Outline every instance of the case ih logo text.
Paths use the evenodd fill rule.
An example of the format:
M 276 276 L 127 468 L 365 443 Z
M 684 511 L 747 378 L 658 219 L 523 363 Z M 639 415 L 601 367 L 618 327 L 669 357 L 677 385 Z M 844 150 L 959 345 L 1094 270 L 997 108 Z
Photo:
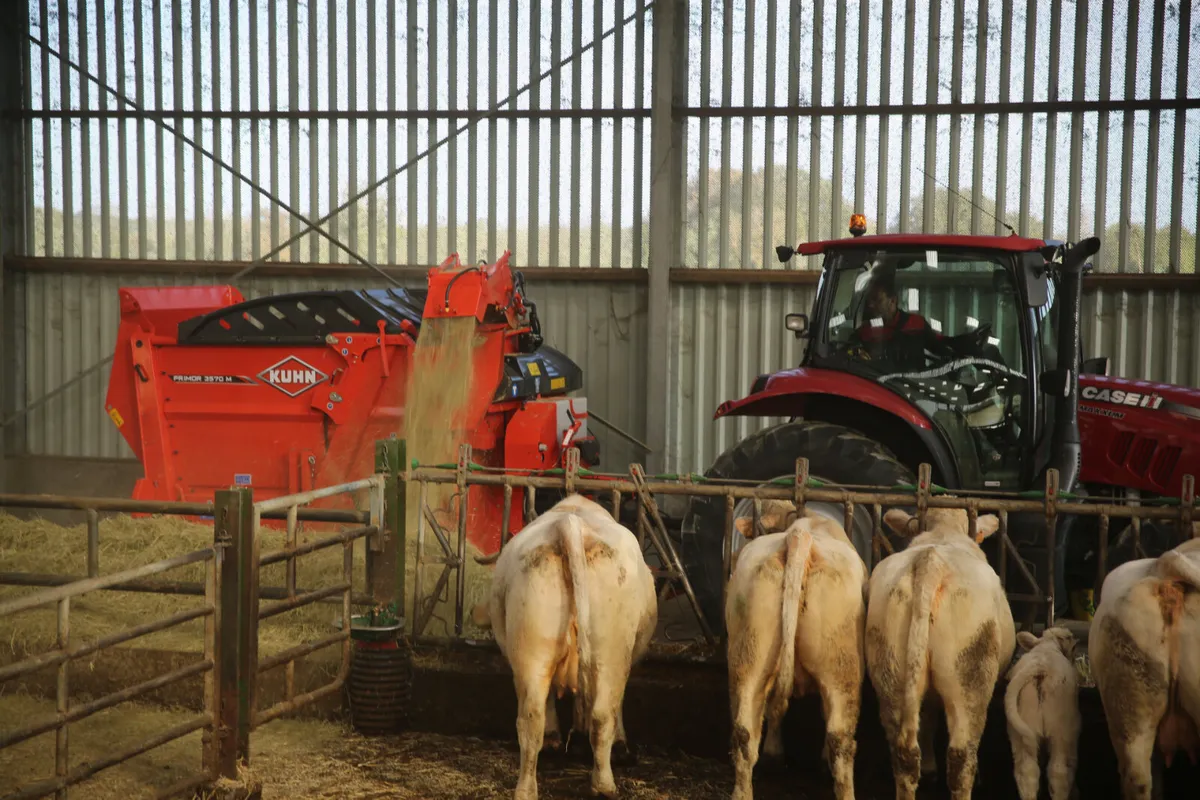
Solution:
M 1121 390 L 1099 389 L 1093 386 L 1082 388 L 1081 394 L 1082 398 L 1093 401 L 1142 408 L 1157 409 L 1163 404 L 1163 398 L 1156 393 L 1145 394 Z
M 290 356 L 259 373 L 257 377 L 265 383 L 279 390 L 290 397 L 295 397 L 327 380 L 329 376 L 294 356 Z

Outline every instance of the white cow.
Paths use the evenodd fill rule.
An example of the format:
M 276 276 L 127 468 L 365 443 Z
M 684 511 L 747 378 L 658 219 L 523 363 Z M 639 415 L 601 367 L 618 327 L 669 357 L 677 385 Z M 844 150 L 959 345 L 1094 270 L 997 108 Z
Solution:
M 836 797 L 843 800 L 854 797 L 853 770 L 864 667 L 863 632 L 865 606 L 866 566 L 839 524 L 819 515 L 796 518 L 795 508 L 771 515 L 766 508 L 760 518 L 768 532 L 780 524 L 790 524 L 786 531 L 758 536 L 743 547 L 729 583 L 725 608 L 732 721 L 732 757 L 736 774 L 733 799 L 748 800 L 752 797 L 752 770 L 758 759 L 759 742 L 765 708 L 768 730 L 764 750 L 768 757 L 782 758 L 781 722 L 791 699 L 818 690 L 822 699 L 827 732 L 824 753 L 834 778 Z
M 1038 800 L 1040 782 L 1039 756 L 1043 743 L 1049 752 L 1047 774 L 1051 800 L 1065 800 L 1073 794 L 1081 720 L 1078 704 L 1078 673 L 1073 663 L 1076 639 L 1067 628 L 1051 627 L 1040 638 L 1027 631 L 1018 632 L 1016 640 L 1019 647 L 1027 652 L 1012 666 L 1006 677 L 1005 710 L 1014 763 L 1014 773 L 1021 800 Z
M 1089 652 L 1092 672 L 1104 706 L 1110 736 L 1118 761 L 1124 799 L 1161 797 L 1161 780 L 1153 780 L 1151 762 L 1156 742 L 1168 767 L 1179 750 L 1187 753 L 1194 764 L 1200 752 L 1200 586 L 1200 539 L 1193 538 L 1155 559 L 1140 559 L 1118 566 L 1103 580 L 1101 601 L 1095 613 L 1089 633 Z
M 916 519 L 900 509 L 890 509 L 883 519 L 897 535 L 913 537 L 906 548 L 879 561 L 870 578 L 865 639 L 867 670 L 879 700 L 881 720 L 891 749 L 897 800 L 913 800 L 921 774 L 937 771 L 933 751 L 933 732 L 938 704 L 944 708 L 949 734 L 947 777 L 953 800 L 970 798 L 976 773 L 978 745 L 984 729 L 988 707 L 1001 668 L 1011 660 L 1015 645 L 1015 628 L 1004 589 L 978 544 L 999 528 L 996 515 L 978 517 L 976 539 L 967 536 L 968 520 L 964 510 L 928 509 L 926 531 L 918 534 Z
M 492 628 L 499 646 L 512 667 L 518 702 L 517 728 L 521 754 L 520 771 L 515 793 L 516 800 L 533 800 L 537 797 L 536 766 L 544 735 L 559 736 L 554 699 L 572 691 L 577 701 L 573 728 L 589 733 L 594 759 L 591 785 L 594 793 L 613 798 L 617 792 L 610 761 L 614 741 L 626 742 L 621 707 L 631 667 L 645 654 L 657 623 L 657 603 L 653 579 L 634 534 L 617 522 L 601 506 L 578 495 L 570 495 L 520 531 L 502 550 L 496 564 L 486 615 L 475 609 L 476 621 Z

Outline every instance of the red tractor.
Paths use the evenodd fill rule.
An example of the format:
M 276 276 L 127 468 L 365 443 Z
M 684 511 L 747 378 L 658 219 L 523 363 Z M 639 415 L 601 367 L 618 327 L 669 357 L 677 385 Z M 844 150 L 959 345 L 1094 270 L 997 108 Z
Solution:
M 812 313 L 787 314 L 785 327 L 808 344 L 799 367 L 757 377 L 746 397 L 721 403 L 714 416 L 783 416 L 790 421 L 758 431 L 721 453 L 705 476 L 765 481 L 793 475 L 796 458 L 807 457 L 812 476 L 840 484 L 886 486 L 913 482 L 920 463 L 932 464 L 934 483 L 953 490 L 1023 490 L 1041 488 L 1047 468 L 1058 469 L 1062 491 L 1129 498 L 1179 495 L 1184 474 L 1200 474 L 1200 390 L 1110 377 L 1107 357 L 1084 360 L 1080 338 L 1081 286 L 1087 260 L 1100 249 L 1096 237 L 1071 245 L 1015 236 L 864 234 L 860 217 L 847 238 L 776 248 L 782 262 L 795 254 L 825 256 Z M 694 498 L 683 521 L 683 559 L 708 619 L 720 625 L 722 550 L 725 511 L 722 498 Z M 1070 588 L 1090 588 L 1096 570 L 1082 570 L 1095 548 L 1096 520 L 1064 518 L 1057 537 L 1056 604 L 1061 614 Z M 1045 564 L 1044 522 L 1011 516 L 1009 529 L 1023 557 L 1035 567 Z M 869 560 L 872 525 L 868 510 L 859 508 L 849 533 L 863 556 Z M 842 508 L 813 506 L 841 521 Z M 1069 586 L 1074 568 L 1080 568 L 1076 586 Z

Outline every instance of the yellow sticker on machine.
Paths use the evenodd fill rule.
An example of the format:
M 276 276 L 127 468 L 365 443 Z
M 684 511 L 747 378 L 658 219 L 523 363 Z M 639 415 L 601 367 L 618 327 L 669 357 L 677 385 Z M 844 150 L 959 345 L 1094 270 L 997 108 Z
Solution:
M 551 379 L 550 383 L 551 391 L 559 390 L 565 387 L 565 377 L 556 377 Z
M 124 424 L 124 420 L 117 408 L 113 407 L 108 410 L 108 414 L 118 428 L 121 428 Z
M 530 375 L 536 377 L 540 376 L 540 368 L 539 364 L 535 361 L 528 361 L 527 364 L 528 371 Z

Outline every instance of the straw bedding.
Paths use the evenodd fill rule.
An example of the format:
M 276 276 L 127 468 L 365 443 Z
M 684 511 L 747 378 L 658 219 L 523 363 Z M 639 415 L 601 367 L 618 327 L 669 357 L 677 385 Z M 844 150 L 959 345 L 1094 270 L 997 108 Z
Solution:
M 263 800 L 314 798 L 427 800 L 449 798 L 480 800 L 511 797 L 519 759 L 516 742 L 500 742 L 417 733 L 368 739 L 342 725 L 320 721 L 278 720 L 259 728 L 251 738 L 251 759 L 244 778 L 261 783 Z M 729 797 L 732 773 L 725 762 L 644 754 L 637 765 L 615 769 L 620 795 L 628 800 L 706 800 Z M 200 767 L 200 732 L 196 732 L 99 774 L 72 794 L 99 800 L 123 800 L 152 796 L 154 790 L 186 777 Z M 72 766 L 112 752 L 188 719 L 190 713 L 128 703 L 71 727 L 70 744 Z M 7 786 L 20 785 L 54 774 L 53 733 L 0 752 L 0 775 Z M 590 783 L 587 762 L 544 758 L 539 765 L 539 795 L 549 800 L 587 796 Z M 36 719 L 54 712 L 53 702 L 22 695 L 0 696 L 0 719 Z M 787 796 L 803 797 L 801 776 L 789 775 Z M 758 785 L 769 792 L 773 782 L 768 779 Z

